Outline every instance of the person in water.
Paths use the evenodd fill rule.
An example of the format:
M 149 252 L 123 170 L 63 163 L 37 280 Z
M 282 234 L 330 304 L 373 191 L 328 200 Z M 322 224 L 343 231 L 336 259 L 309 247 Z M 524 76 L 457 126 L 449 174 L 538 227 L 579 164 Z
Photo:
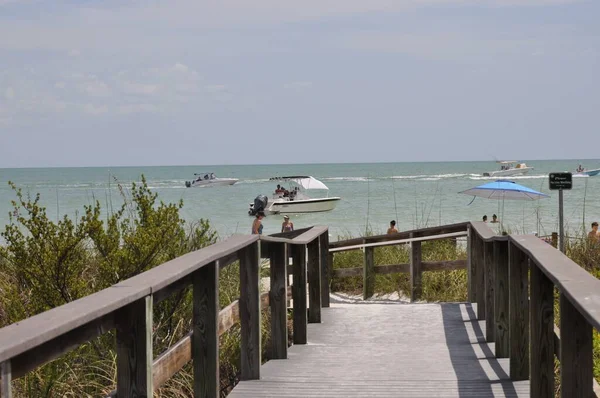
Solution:
M 600 242 L 600 236 L 598 232 L 598 222 L 594 222 L 590 225 L 592 226 L 592 230 L 588 233 L 588 238 L 590 242 L 596 243 Z
M 487 215 L 484 215 L 482 219 L 483 222 L 487 222 L 488 218 Z
M 252 234 L 257 234 L 262 235 L 263 227 L 262 221 L 261 221 L 265 216 L 264 212 L 260 211 L 258 212 L 257 212 L 255 220 L 253 221 L 252 228 Z
M 284 215 L 284 221 L 282 224 L 281 232 L 290 232 L 294 230 L 294 226 L 292 222 L 290 220 L 289 222 L 289 217 L 288 215 Z
M 497 223 L 499 222 L 497 218 L 497 215 L 495 214 L 493 214 L 491 223 Z
M 393 220 L 390 222 L 390 226 L 387 231 L 387 234 L 393 234 L 398 233 L 398 229 L 396 227 L 396 222 L 397 221 Z

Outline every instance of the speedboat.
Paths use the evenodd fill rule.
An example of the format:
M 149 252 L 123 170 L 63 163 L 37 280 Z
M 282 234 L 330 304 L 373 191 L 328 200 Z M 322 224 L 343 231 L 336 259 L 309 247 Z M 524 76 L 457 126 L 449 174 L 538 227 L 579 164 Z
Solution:
M 579 166 L 573 174 L 574 177 L 588 177 L 595 176 L 599 174 L 600 174 L 600 168 L 596 169 L 590 169 L 592 170 L 584 169 L 580 164 Z
M 186 187 L 206 187 L 215 186 L 232 185 L 236 183 L 239 179 L 231 178 L 217 178 L 214 173 L 194 173 L 195 179 L 191 181 L 186 181 L 185 184 Z
M 277 188 L 270 199 L 263 195 L 259 195 L 249 207 L 248 215 L 254 215 L 261 210 L 266 214 L 293 213 L 309 213 L 330 211 L 334 209 L 341 197 L 328 197 L 328 187 L 320 181 L 311 176 L 288 176 L 270 178 L 270 181 L 279 181 L 289 186 L 289 190 L 279 184 Z M 327 196 L 311 198 L 305 192 L 309 190 L 318 190 L 327 192 Z
M 485 177 L 499 177 L 510 176 L 523 175 L 534 169 L 534 168 L 526 165 L 526 163 L 522 163 L 515 161 L 496 161 L 501 165 L 499 170 L 488 172 L 484 172 L 483 175 Z

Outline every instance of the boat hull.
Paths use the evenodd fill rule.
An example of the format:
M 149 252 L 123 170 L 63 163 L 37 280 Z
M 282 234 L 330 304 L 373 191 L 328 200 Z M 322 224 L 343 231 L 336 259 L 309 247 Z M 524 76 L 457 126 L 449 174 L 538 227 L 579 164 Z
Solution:
M 482 173 L 484 177 L 498 177 L 515 176 L 527 174 L 529 171 L 533 169 L 533 167 L 527 167 L 523 168 L 517 168 L 505 170 L 500 170 L 489 172 Z
M 217 178 L 219 179 L 208 180 L 204 181 L 192 182 L 190 186 L 191 188 L 198 187 L 204 187 L 221 186 L 232 185 L 239 181 L 237 180 L 239 179 Z
M 588 177 L 594 176 L 598 176 L 596 175 L 600 174 L 600 169 L 594 169 L 592 170 L 588 170 L 581 172 L 577 172 L 572 175 L 574 176 L 579 177 L 583 177 L 590 176 Z
M 334 209 L 341 198 L 339 197 L 330 197 L 326 198 L 305 199 L 299 200 L 277 200 L 271 203 L 266 210 L 266 213 L 270 214 L 289 213 L 310 213 L 330 211 Z

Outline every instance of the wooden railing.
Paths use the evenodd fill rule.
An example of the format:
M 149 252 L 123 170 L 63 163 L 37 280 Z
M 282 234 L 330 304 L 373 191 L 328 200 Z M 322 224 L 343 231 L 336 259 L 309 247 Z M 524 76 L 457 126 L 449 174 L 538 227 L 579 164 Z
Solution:
M 469 235 L 468 288 L 469 301 L 477 303 L 477 317 L 486 321 L 486 341 L 495 342 L 495 355 L 499 358 L 509 358 L 511 380 L 530 380 L 532 398 L 554 397 L 554 356 L 560 361 L 560 388 L 562 397 L 587 397 L 598 396 L 600 389 L 593 377 L 593 352 L 592 331 L 600 329 L 600 281 L 549 244 L 532 235 L 516 235 L 504 236 L 496 235 L 484 222 L 472 222 Z M 560 333 L 554 323 L 554 293 L 555 287 L 559 293 Z
M 461 236 L 467 236 L 469 223 L 465 222 L 456 224 L 405 231 L 393 234 L 378 235 L 352 239 L 330 243 L 329 253 L 330 257 L 328 263 L 333 265 L 333 257 L 336 252 L 364 249 L 363 267 L 353 268 L 332 269 L 332 277 L 346 277 L 363 275 L 363 299 L 369 299 L 374 293 L 376 274 L 410 273 L 410 298 L 412 302 L 421 298 L 422 292 L 422 271 L 438 271 L 462 269 L 467 268 L 467 260 L 461 260 L 426 262 L 422 262 L 421 242 L 442 239 L 455 239 Z M 410 263 L 374 266 L 374 247 L 402 245 L 400 244 L 410 244 Z
M 403 232 L 393 235 L 382 235 L 329 243 L 328 227 L 315 227 L 272 236 L 234 236 L 224 241 L 173 260 L 97 293 L 0 329 L 1 397 L 11 397 L 11 381 L 110 330 L 116 330 L 117 360 L 117 388 L 113 395 L 119 397 L 147 396 L 193 359 L 194 395 L 198 397 L 216 397 L 219 393 L 219 336 L 239 321 L 241 325 L 241 380 L 260 378 L 261 351 L 260 328 L 261 310 L 271 306 L 271 356 L 275 359 L 287 358 L 287 335 L 288 267 L 292 257 L 293 339 L 295 344 L 306 344 L 308 323 L 321 321 L 321 307 L 329 307 L 329 290 L 333 252 L 363 248 L 364 252 L 364 268 L 335 270 L 337 276 L 356 275 L 362 271 L 365 282 L 365 298 L 372 293 L 375 273 L 411 272 L 411 299 L 420 297 L 422 271 L 466 267 L 468 300 L 477 304 L 477 317 L 486 321 L 486 341 L 495 342 L 495 356 L 510 359 L 510 375 L 513 380 L 531 379 L 531 397 L 552 397 L 554 393 L 554 357 L 559 358 L 561 369 L 561 391 L 563 397 L 590 397 L 598 387 L 593 378 L 592 329 L 600 329 L 600 282 L 549 244 L 532 235 L 497 236 L 485 223 L 473 222 Z M 154 360 L 152 354 L 153 306 L 178 291 L 189 286 L 193 288 L 193 327 L 189 334 Z M 428 263 L 421 261 L 421 241 L 464 235 L 467 230 L 467 261 Z M 219 311 L 219 270 L 236 261 L 240 264 L 240 299 Z M 385 244 L 401 244 L 411 242 L 411 263 L 374 267 L 373 248 Z M 270 292 L 260 295 L 259 258 L 270 258 Z M 554 324 L 554 288 L 560 292 L 560 333 Z
M 141 397 L 152 396 L 152 391 L 170 378 L 188 362 L 193 359 L 194 397 L 219 397 L 219 336 L 237 322 L 241 323 L 241 380 L 259 379 L 261 360 L 261 310 L 270 306 L 272 319 L 271 326 L 271 354 L 273 358 L 287 358 L 287 302 L 288 296 L 287 267 L 290 253 L 293 258 L 293 338 L 295 344 L 305 344 L 307 340 L 307 322 L 321 322 L 321 306 L 329 306 L 329 268 L 327 263 L 328 228 L 318 226 L 275 237 L 236 236 L 198 251 L 182 256 L 104 290 L 0 329 L 0 365 L 1 371 L 0 394 L 2 398 L 12 397 L 11 381 L 93 339 L 111 330 L 116 330 L 117 359 L 116 390 L 110 395 L 120 397 Z M 155 360 L 152 351 L 153 306 L 178 291 L 192 285 L 193 293 L 192 331 Z M 240 299 L 223 309 L 219 309 L 219 270 L 236 261 L 240 263 Z M 270 258 L 270 292 L 261 295 L 259 273 L 260 257 Z M 307 266 L 309 277 L 309 306 L 307 315 Z

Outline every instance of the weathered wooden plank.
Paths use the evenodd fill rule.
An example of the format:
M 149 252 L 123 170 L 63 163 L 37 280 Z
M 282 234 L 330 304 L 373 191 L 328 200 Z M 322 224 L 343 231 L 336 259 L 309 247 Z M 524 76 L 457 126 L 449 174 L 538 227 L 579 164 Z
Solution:
M 330 307 L 330 282 L 331 272 L 333 264 L 333 252 L 331 255 L 331 261 L 330 263 L 329 248 L 329 236 L 328 232 L 321 234 L 319 239 L 319 243 L 321 260 L 321 304 L 323 308 Z
M 80 345 L 115 328 L 114 314 L 108 314 L 57 337 L 17 356 L 11 359 L 11 369 L 13 379 L 20 378 L 30 371 L 76 348 Z
M 484 320 L 486 315 L 486 296 L 485 273 L 486 272 L 484 260 L 484 241 L 476 234 L 475 246 L 476 250 L 476 260 L 475 264 L 477 269 L 476 271 L 477 311 L 477 318 L 480 320 Z
M 561 396 L 565 398 L 570 397 L 591 397 L 593 393 L 593 350 L 592 327 L 565 295 L 561 293 L 560 300 L 561 361 Z
M 259 255 L 258 244 L 252 244 L 239 251 L 240 267 L 240 288 L 241 292 L 239 302 L 241 330 L 241 376 L 241 380 L 251 380 L 260 379 L 261 349 L 260 328 L 261 318 L 260 303 L 259 280 Z
M 530 385 L 531 397 L 545 397 L 552 398 L 554 394 L 554 311 L 553 284 L 537 266 L 532 265 L 530 272 L 530 304 L 531 346 L 531 376 Z
M 310 323 L 321 323 L 321 264 L 320 259 L 321 257 L 319 247 L 319 239 L 315 239 L 307 245 L 308 253 L 308 262 L 309 298 L 308 321 Z
M 399 233 L 391 235 L 385 234 L 366 237 L 356 238 L 340 241 L 330 242 L 330 249 L 357 245 L 363 243 L 373 243 L 390 241 L 409 238 L 410 234 L 413 233 L 417 237 L 423 237 L 442 234 L 466 231 L 469 224 L 467 221 L 462 223 L 459 223 L 441 226 L 437 226 L 406 231 L 400 231 Z
M 422 270 L 421 266 L 422 254 L 421 242 L 415 241 L 410 243 L 410 266 L 411 302 L 417 301 L 421 298 L 422 294 Z M 415 237 L 413 233 L 411 233 L 410 238 L 414 238 Z
M 375 278 L 374 269 L 374 248 L 368 247 L 364 249 L 363 272 L 363 299 L 366 300 L 371 297 L 374 293 Z
M 57 337 L 122 308 L 150 294 L 161 290 L 190 274 L 202 266 L 229 254 L 257 240 L 259 236 L 240 236 L 234 235 L 228 239 L 198 251 L 184 255 L 127 280 L 96 293 L 0 329 L 0 347 L 4 347 L 0 353 L 0 363 L 50 341 Z
M 116 317 L 117 363 L 117 397 L 152 397 L 153 391 L 152 365 L 153 361 L 152 336 L 153 320 L 153 300 L 151 296 L 146 296 L 119 311 Z
M 567 296 L 573 305 L 587 320 L 595 328 L 600 331 L 600 280 L 596 278 L 570 259 L 547 243 L 532 235 L 510 236 L 511 241 L 527 253 L 560 291 Z
M 12 388 L 11 384 L 12 380 L 11 364 L 10 359 L 6 361 L 1 363 L 0 366 L 0 372 L 1 376 L 0 385 L 0 398 L 12 398 Z
M 502 237 L 498 236 L 496 232 L 489 227 L 489 224 L 481 221 L 473 221 L 469 224 L 475 234 L 476 233 L 479 238 L 485 242 L 491 242 L 495 240 L 502 239 Z
M 494 299 L 495 298 L 494 291 L 495 282 L 494 279 L 494 244 L 493 240 L 488 242 L 484 242 L 483 246 L 484 252 L 484 265 L 485 299 L 486 303 L 485 308 L 486 332 L 486 342 L 495 342 L 495 316 L 494 312 L 495 308 Z
M 476 271 L 477 270 L 476 263 L 476 233 L 474 229 L 470 226 L 468 231 L 467 244 L 467 277 L 468 301 L 472 303 L 477 302 L 477 298 Z
M 509 330 L 509 289 L 508 280 L 509 276 L 508 261 L 508 241 L 494 241 L 494 266 L 495 270 L 494 291 L 494 305 L 495 331 L 494 335 L 495 339 L 495 354 L 496 358 L 508 358 L 510 349 Z
M 467 260 L 452 260 L 450 261 L 420 262 L 422 271 L 449 271 L 462 269 L 466 268 Z M 374 274 L 410 273 L 410 266 L 409 262 L 404 264 L 395 264 L 374 266 Z M 355 276 L 360 276 L 364 271 L 364 267 L 358 267 L 354 268 L 340 268 L 332 271 L 332 276 L 335 278 L 341 278 Z
M 270 294 L 271 320 L 271 357 L 274 359 L 287 359 L 288 340 L 287 325 L 287 271 L 286 267 L 288 260 L 288 245 L 284 243 L 272 244 L 270 251 Z
M 318 239 L 320 235 L 328 231 L 328 226 L 313 226 L 311 229 L 296 237 L 292 240 L 296 244 L 301 244 L 306 245 L 312 242 L 316 239 Z
M 218 397 L 220 392 L 219 367 L 219 346 L 218 329 L 219 307 L 219 268 L 216 261 L 201 268 L 193 274 L 193 331 L 192 340 L 193 372 L 194 376 L 193 387 L 195 397 Z
M 292 245 L 293 269 L 293 284 L 292 288 L 293 304 L 293 344 L 306 344 L 307 340 L 307 308 L 306 285 L 307 281 L 306 268 L 306 245 Z
M 527 380 L 529 377 L 529 313 L 528 290 L 528 259 L 527 255 L 511 242 L 509 245 L 509 339 L 510 375 L 512 380 Z

